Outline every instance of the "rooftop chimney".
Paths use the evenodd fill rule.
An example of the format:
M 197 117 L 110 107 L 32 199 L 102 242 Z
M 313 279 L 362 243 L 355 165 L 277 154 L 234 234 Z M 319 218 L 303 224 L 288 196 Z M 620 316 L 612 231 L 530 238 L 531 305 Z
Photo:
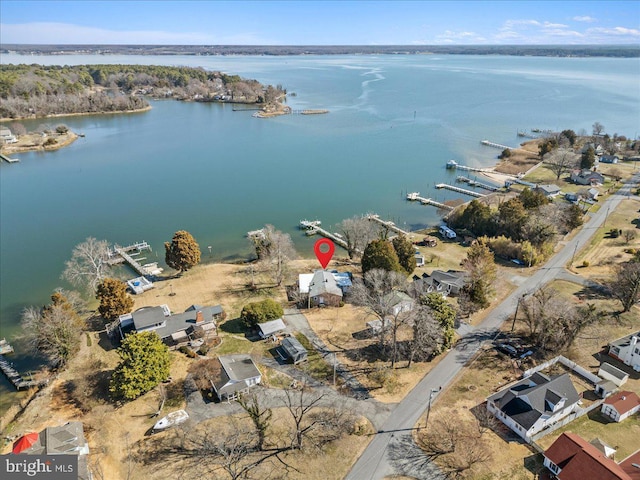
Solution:
M 196 325 L 199 325 L 204 323 L 204 317 L 202 311 L 197 311 L 196 316 Z

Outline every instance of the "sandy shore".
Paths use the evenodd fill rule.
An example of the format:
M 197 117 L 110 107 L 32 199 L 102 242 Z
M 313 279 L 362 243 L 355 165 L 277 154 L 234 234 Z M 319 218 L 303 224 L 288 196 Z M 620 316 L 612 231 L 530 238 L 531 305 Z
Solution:
M 25 117 L 7 118 L 0 118 L 0 122 L 18 122 L 22 120 L 31 120 L 51 118 L 70 117 L 80 116 L 99 115 L 125 114 L 136 113 L 140 113 L 148 111 L 152 109 L 151 105 L 140 109 L 120 111 L 89 112 L 71 113 L 58 114 L 54 114 L 43 116 L 38 116 L 34 115 Z

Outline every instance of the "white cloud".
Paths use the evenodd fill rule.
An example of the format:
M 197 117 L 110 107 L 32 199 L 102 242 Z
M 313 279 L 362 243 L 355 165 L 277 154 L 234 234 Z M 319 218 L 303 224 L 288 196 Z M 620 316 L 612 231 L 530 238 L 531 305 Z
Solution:
M 542 25 L 546 28 L 568 28 L 568 25 L 562 24 L 550 23 L 552 22 L 545 21 Z
M 587 34 L 593 34 L 611 36 L 621 36 L 640 37 L 640 30 L 636 29 L 630 29 L 625 27 L 621 27 L 605 28 L 597 27 L 599 28 L 592 28 L 587 30 Z
M 259 34 L 253 32 L 239 33 L 229 36 L 216 36 L 215 34 L 199 32 L 173 32 L 150 30 L 141 30 L 133 31 L 104 29 L 61 23 L 34 22 L 22 24 L 0 24 L 0 33 L 1 43 L 20 43 L 31 44 L 35 43 L 48 44 L 171 44 L 182 45 L 193 44 L 198 45 L 221 44 L 266 44 L 275 42 L 260 38 Z
M 583 22 L 592 23 L 598 21 L 594 18 L 589 16 L 577 16 L 572 18 L 574 19 L 572 20 L 579 22 Z
M 462 31 L 458 32 L 449 30 L 447 30 L 443 33 L 435 36 L 434 41 L 437 44 L 453 44 L 486 43 L 486 38 L 479 34 L 474 32 L 466 31 Z

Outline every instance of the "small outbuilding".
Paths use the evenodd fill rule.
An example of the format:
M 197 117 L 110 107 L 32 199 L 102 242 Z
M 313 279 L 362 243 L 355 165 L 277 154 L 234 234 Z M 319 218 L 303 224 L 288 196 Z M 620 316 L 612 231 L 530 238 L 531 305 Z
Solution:
M 283 331 L 286 329 L 286 325 L 282 319 L 279 318 L 274 320 L 263 323 L 257 325 L 259 336 L 264 339 L 270 337 L 270 336 Z
M 640 398 L 635 392 L 627 391 L 622 391 L 608 397 L 602 405 L 601 412 L 616 422 L 621 422 L 627 418 L 640 410 Z
M 281 345 L 282 350 L 286 358 L 290 359 L 294 364 L 297 364 L 308 360 L 308 351 L 304 347 L 296 338 L 292 337 L 287 337 L 282 340 Z

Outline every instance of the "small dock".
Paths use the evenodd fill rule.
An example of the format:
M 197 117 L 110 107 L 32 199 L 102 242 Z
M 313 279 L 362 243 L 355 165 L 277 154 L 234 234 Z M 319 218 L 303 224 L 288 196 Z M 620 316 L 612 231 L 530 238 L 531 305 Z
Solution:
M 474 191 L 465 189 L 451 185 L 443 183 L 439 183 L 434 186 L 438 189 L 445 189 L 464 194 L 472 196 L 479 198 L 484 197 L 487 195 Z
M 465 171 L 484 172 L 489 172 L 494 171 L 490 168 L 482 168 L 472 167 L 464 165 L 459 164 L 454 160 L 449 160 L 446 165 L 447 170 L 448 169 L 456 169 Z
M 394 222 L 390 221 L 385 221 L 380 218 L 378 214 L 371 214 L 366 217 L 370 221 L 376 222 L 389 230 L 393 231 L 399 234 L 408 236 L 410 233 L 396 226 Z
M 299 224 L 300 228 L 305 231 L 306 235 L 311 236 L 317 234 L 322 236 L 331 240 L 338 245 L 346 249 L 348 248 L 347 242 L 343 238 L 320 227 L 321 223 L 319 220 L 313 221 L 301 220 Z
M 116 244 L 109 253 L 108 263 L 112 265 L 122 263 L 126 263 L 140 275 L 143 276 L 153 276 L 161 273 L 162 269 L 158 268 L 157 263 L 141 264 L 142 261 L 147 259 L 138 257 L 143 251 L 152 251 L 151 247 L 145 240 L 125 247 L 121 247 Z
M 417 201 L 424 205 L 429 205 L 448 210 L 453 210 L 454 207 L 435 201 L 430 198 L 421 197 L 419 192 L 413 192 L 407 194 L 406 199 L 409 201 Z
M 502 150 L 506 149 L 513 150 L 518 150 L 517 146 L 516 148 L 500 144 L 486 140 L 481 140 L 481 144 L 492 147 L 502 149 Z
M 14 369 L 12 363 L 5 359 L 4 355 L 0 354 L 0 369 L 10 382 L 13 384 L 15 388 L 19 390 L 28 388 L 41 386 L 47 384 L 49 380 L 45 379 L 37 380 L 33 379 L 31 375 L 29 379 L 25 379 L 18 371 Z
M 485 184 L 472 179 L 468 177 L 458 176 L 456 179 L 457 182 L 465 183 L 472 186 L 484 189 L 490 191 L 495 192 L 501 189 L 493 185 Z
M 19 159 L 13 158 L 11 158 L 3 154 L 0 154 L 0 159 L 8 163 L 15 163 L 19 162 Z

